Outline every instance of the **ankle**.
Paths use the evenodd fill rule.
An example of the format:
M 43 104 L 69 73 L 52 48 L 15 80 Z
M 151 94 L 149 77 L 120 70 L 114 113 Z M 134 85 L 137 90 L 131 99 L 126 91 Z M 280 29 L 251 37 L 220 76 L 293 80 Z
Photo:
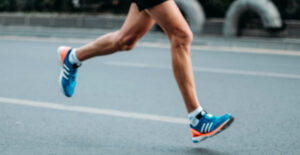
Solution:
M 77 57 L 76 53 L 76 49 L 75 48 L 73 49 L 72 50 L 69 56 L 69 60 L 72 65 L 75 65 L 79 67 L 80 65 L 81 67 L 81 62 L 80 61 Z
M 188 118 L 190 122 L 190 123 L 192 126 L 196 126 L 198 124 L 199 120 L 201 117 L 198 116 L 201 115 L 201 116 L 205 114 L 205 112 L 201 106 L 198 107 L 198 108 L 188 114 Z

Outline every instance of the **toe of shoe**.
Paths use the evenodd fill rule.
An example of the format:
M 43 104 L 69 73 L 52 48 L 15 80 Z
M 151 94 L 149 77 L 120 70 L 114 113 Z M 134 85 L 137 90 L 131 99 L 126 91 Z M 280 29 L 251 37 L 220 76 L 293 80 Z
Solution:
M 65 96 L 68 97 L 72 97 L 74 93 L 74 87 L 71 86 L 66 84 L 67 83 L 62 82 L 61 86 L 62 88 L 62 90 Z
M 234 117 L 229 113 L 228 113 L 224 115 L 223 116 L 224 119 L 230 119 Z
M 73 91 L 64 90 L 64 95 L 67 97 L 72 97 L 74 93 Z

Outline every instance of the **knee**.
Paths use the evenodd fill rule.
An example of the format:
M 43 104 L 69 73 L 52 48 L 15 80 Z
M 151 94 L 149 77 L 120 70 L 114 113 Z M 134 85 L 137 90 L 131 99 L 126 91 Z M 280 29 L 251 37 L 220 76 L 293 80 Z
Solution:
M 177 47 L 188 47 L 192 44 L 193 38 L 193 34 L 191 30 L 189 29 L 178 29 L 174 30 L 170 35 L 170 39 L 171 39 L 172 46 Z
M 138 35 L 133 34 L 127 35 L 123 35 L 119 33 L 116 40 L 116 46 L 117 46 L 119 51 L 127 51 L 132 50 L 135 46 L 139 38 Z

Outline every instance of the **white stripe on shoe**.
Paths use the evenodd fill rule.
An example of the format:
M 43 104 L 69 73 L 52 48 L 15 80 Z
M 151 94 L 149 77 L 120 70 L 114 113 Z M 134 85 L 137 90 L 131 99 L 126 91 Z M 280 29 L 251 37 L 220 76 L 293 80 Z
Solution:
M 64 67 L 67 71 L 71 71 L 70 70 L 64 63 Z
M 203 133 L 203 130 L 206 124 L 207 123 L 203 123 L 202 127 L 201 128 L 200 133 Z
M 212 129 L 213 122 L 212 122 L 209 127 L 208 130 L 208 132 L 211 132 L 211 127 Z
M 63 73 L 61 73 L 63 77 L 67 80 L 69 80 L 69 78 Z
M 208 131 L 208 127 L 209 127 L 211 123 L 207 123 L 204 131 L 206 134 Z
M 70 74 L 64 67 L 63 72 L 68 76 Z

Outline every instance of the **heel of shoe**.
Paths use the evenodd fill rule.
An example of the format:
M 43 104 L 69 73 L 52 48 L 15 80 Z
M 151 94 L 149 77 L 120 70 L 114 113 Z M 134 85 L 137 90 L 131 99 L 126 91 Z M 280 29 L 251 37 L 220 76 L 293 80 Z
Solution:
M 57 48 L 57 58 L 58 62 L 62 67 L 63 65 L 63 63 L 65 56 L 71 48 L 72 47 L 65 46 L 61 46 Z

